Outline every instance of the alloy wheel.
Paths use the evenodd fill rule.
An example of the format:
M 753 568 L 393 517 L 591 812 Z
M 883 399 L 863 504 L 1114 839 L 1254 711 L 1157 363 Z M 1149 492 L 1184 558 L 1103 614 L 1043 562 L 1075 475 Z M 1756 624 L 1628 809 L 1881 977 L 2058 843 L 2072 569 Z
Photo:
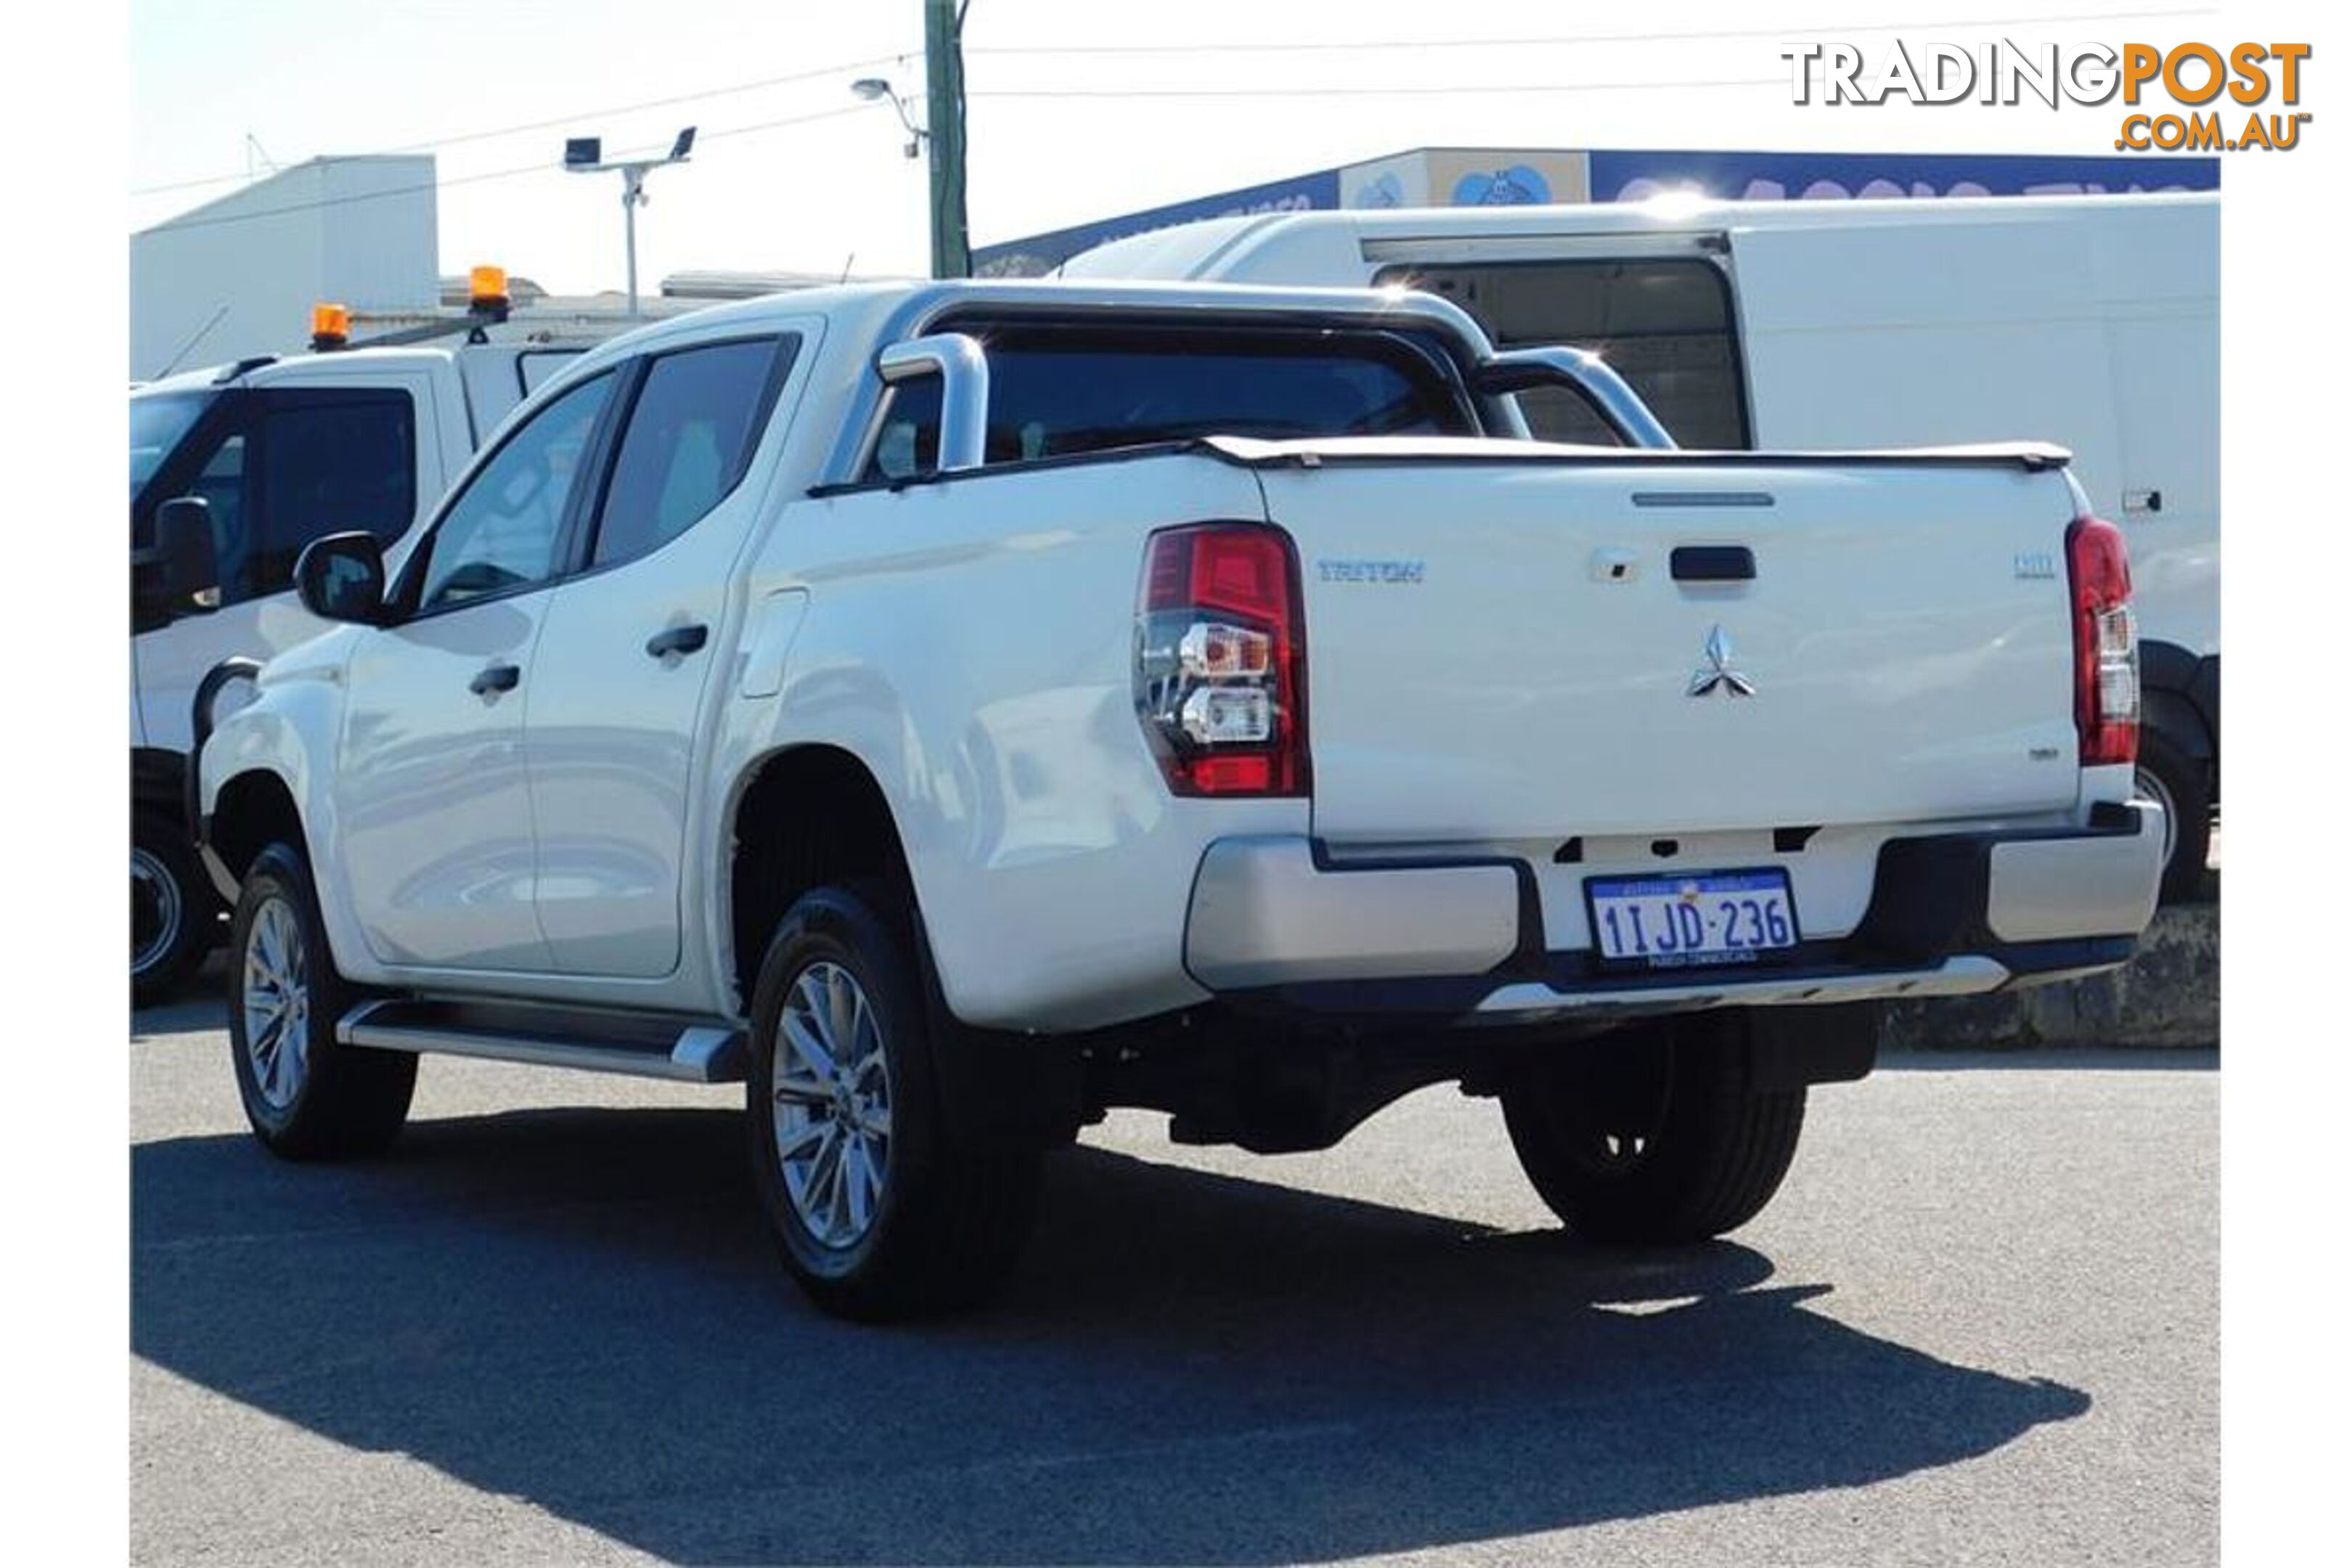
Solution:
M 816 1242 L 836 1250 L 853 1247 L 872 1229 L 888 1178 L 892 1087 L 878 1016 L 856 976 L 841 964 L 818 961 L 796 975 L 779 1017 L 772 1084 L 774 1145 L 789 1198 L 799 1219 Z
M 243 959 L 243 1016 L 246 1047 L 257 1091 L 274 1110 L 286 1110 L 299 1095 L 308 1075 L 310 1016 L 303 938 L 295 910 L 284 897 L 271 897 L 256 910 L 249 923 Z

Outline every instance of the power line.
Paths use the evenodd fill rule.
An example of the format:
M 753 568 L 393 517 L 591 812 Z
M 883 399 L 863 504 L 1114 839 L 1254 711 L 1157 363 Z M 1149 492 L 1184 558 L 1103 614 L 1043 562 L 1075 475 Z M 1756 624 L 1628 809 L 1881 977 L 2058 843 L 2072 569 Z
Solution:
M 1791 78 L 1784 71 L 1766 77 L 1512 83 L 1479 82 L 1364 86 L 1349 85 L 1315 85 L 1181 87 L 1156 86 L 984 89 L 970 92 L 970 97 L 1021 100 L 1237 99 L 1375 98 L 1404 96 L 1507 95 L 1786 86 Z M 2207 14 L 2201 11 L 2132 14 L 2141 16 Z M 1692 35 L 1641 35 L 1644 37 L 1700 37 Z M 1548 40 L 1522 39 L 1508 41 L 1522 45 Z M 2066 17 L 2046 16 L 2035 20 L 2063 21 Z M 1947 24 L 1925 23 L 1909 26 L 1930 26 Z
M 562 164 L 542 159 L 532 163 L 302 202 L 289 203 L 260 210 L 184 218 L 157 225 L 142 233 L 172 232 L 254 221 L 277 216 L 530 174 L 562 172 Z M 865 112 L 867 106 L 858 102 L 816 112 L 701 133 L 698 144 Z M 653 151 L 649 148 L 625 150 L 614 155 L 627 156 L 627 151 Z
M 976 90 L 967 95 L 973 98 L 1053 100 L 1064 99 L 1207 98 L 1289 98 L 1486 95 L 1771 86 L 1786 87 L 1791 79 L 1785 73 L 1766 77 L 1726 79 L 1512 84 L 1475 83 L 1368 87 L 1165 88 L 1092 88 Z
M 1359 52 L 1407 49 L 1488 48 L 1801 37 L 1865 32 L 1908 31 L 1939 27 L 2020 26 L 2034 24 L 2143 20 L 2215 15 L 2217 7 L 2207 5 L 2185 8 L 1959 17 L 1919 21 L 1838 23 L 1826 25 L 1503 37 L 1394 39 L 1349 39 L 1238 42 L 983 46 L 966 49 L 971 55 L 1084 56 L 1145 56 L 1160 54 Z
M 967 92 L 970 98 L 1012 100 L 1378 98 L 1402 96 L 1505 95 L 1782 86 L 1790 79 L 1779 74 L 1768 77 L 1522 84 L 1475 83 L 1371 87 L 1286 87 L 997 89 Z M 541 160 L 530 163 L 245 212 L 184 217 L 151 226 L 145 233 L 167 232 L 254 221 L 301 212 L 561 170 L 560 165 Z M 865 111 L 860 103 L 705 133 L 701 141 L 709 142 L 820 121 Z
M 891 64 L 920 57 L 921 49 L 905 53 L 877 56 L 788 74 L 635 102 L 588 109 L 559 117 L 467 132 L 380 149 L 372 153 L 343 156 L 381 156 L 428 151 L 572 124 L 588 119 L 674 106 L 826 78 L 875 66 Z M 247 180 L 250 171 L 184 180 L 134 188 L 129 194 L 135 197 Z
M 983 46 L 966 49 L 968 55 L 1049 57 L 1361 52 L 1622 44 L 1910 30 L 1952 26 L 1980 26 L 2168 18 L 2214 14 L 2210 5 L 2169 9 L 1960 17 L 1922 21 L 1841 23 L 1822 26 L 1543 36 L 1506 38 L 1342 39 L 1302 41 Z M 597 116 L 636 112 L 818 79 L 875 66 L 911 61 L 924 53 L 918 48 L 660 98 L 583 110 L 562 116 L 465 132 L 379 149 L 375 156 L 429 151 L 567 125 Z M 249 171 L 136 186 L 128 194 L 137 197 L 250 180 Z M 1074 92 L 1069 96 L 1127 96 L 1105 92 Z M 1693 86 L 1748 85 L 1707 82 Z

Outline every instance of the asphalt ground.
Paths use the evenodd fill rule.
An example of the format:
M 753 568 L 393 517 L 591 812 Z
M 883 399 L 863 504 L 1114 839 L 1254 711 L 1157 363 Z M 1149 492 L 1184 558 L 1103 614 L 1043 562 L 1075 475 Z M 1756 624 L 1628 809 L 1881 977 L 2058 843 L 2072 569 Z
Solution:
M 2151 1564 L 2212 1562 L 2218 1550 L 2217 1091 L 2210 1053 L 1898 1057 L 1865 1083 L 1815 1090 L 1804 1149 L 1774 1206 L 1731 1240 L 1638 1258 L 1570 1242 L 1519 1176 L 1492 1104 L 1430 1089 L 1390 1108 L 1334 1152 L 1272 1159 L 1169 1145 L 1160 1118 L 1122 1112 L 1052 1163 L 1040 1227 L 1011 1291 L 987 1313 L 946 1326 L 860 1330 L 815 1314 L 777 1268 L 746 1183 L 739 1093 L 434 1058 L 424 1064 L 413 1125 L 392 1157 L 341 1168 L 278 1163 L 244 1132 L 216 1005 L 195 1001 L 137 1016 L 131 1045 L 131 1549 L 137 1562 L 770 1562 L 1249 1563 L 1391 1556 L 1470 1563 Z

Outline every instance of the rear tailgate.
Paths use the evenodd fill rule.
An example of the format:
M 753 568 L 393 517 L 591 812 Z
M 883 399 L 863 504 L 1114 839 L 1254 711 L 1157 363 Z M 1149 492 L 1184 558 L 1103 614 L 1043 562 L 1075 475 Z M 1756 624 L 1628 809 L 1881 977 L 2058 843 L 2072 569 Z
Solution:
M 1892 458 L 1596 453 L 1500 442 L 1319 442 L 1236 448 L 1259 467 L 1271 518 L 1296 539 L 1304 575 L 1314 828 L 1332 842 L 1455 842 L 1928 820 L 2064 807 L 2077 794 L 2069 601 L 2063 551 L 2074 493 L 2043 448 Z M 1747 551 L 1754 575 L 1677 581 L 1673 561 L 1684 546 L 1685 572 L 1737 573 Z

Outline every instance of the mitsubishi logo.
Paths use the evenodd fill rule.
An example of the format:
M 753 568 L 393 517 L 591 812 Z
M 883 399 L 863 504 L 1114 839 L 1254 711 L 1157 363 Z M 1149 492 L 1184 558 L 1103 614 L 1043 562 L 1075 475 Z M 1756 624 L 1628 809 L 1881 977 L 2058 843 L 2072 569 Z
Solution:
M 1753 697 L 1757 689 L 1747 677 L 1733 668 L 1733 650 L 1729 640 L 1719 624 L 1711 628 L 1702 652 L 1706 662 L 1693 673 L 1685 694 L 1693 699 L 1706 697 L 1719 688 L 1735 697 Z

